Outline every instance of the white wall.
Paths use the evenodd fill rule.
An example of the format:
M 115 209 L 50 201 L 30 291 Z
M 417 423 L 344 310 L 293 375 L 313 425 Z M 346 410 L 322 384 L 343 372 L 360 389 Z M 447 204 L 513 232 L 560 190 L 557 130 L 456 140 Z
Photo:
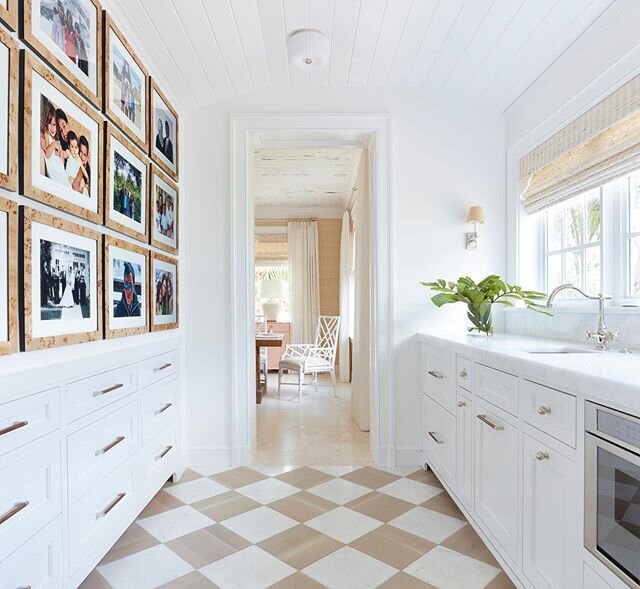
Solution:
M 395 342 L 396 348 L 397 446 L 403 459 L 418 460 L 415 451 L 419 446 L 419 356 L 415 333 L 426 330 L 451 331 L 464 324 L 464 309 L 437 310 L 430 304 L 426 290 L 417 281 L 469 273 L 478 277 L 490 272 L 505 272 L 505 243 L 504 128 L 501 114 L 480 110 L 450 101 L 429 101 L 418 89 L 397 91 L 308 87 L 304 88 L 267 89 L 183 116 L 184 139 L 182 164 L 183 196 L 186 226 L 183 303 L 185 307 L 189 446 L 193 449 L 219 450 L 220 459 L 226 457 L 231 435 L 230 402 L 230 263 L 229 259 L 230 219 L 230 113 L 253 112 L 389 112 L 392 116 L 392 181 L 394 252 Z M 464 250 L 465 212 L 470 204 L 482 204 L 486 207 L 488 222 L 483 228 L 478 252 Z

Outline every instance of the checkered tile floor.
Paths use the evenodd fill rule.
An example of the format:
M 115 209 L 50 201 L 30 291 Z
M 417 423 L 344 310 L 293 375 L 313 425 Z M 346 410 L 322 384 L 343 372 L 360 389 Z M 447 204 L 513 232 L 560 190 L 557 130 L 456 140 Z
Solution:
M 277 468 L 247 468 L 242 467 L 207 476 L 189 470 L 178 484 L 166 484 L 83 584 L 80 589 L 262 589 L 374 589 L 506 589 L 514 587 L 433 474 L 411 469 L 382 470 L 368 467 L 303 467 L 285 472 Z

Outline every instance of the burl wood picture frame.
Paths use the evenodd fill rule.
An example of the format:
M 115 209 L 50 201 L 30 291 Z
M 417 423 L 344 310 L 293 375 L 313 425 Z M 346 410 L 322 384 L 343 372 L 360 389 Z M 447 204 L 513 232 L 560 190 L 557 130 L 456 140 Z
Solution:
M 19 68 L 19 51 L 17 42 L 6 32 L 0 28 L 0 44 L 5 46 L 7 61 L 0 64 L 4 70 L 0 72 L 0 81 L 2 81 L 0 92 L 6 92 L 7 108 L 5 112 L 0 113 L 4 124 L 0 124 L 0 128 L 6 125 L 6 131 L 0 139 L 1 143 L 0 150 L 2 161 L 0 161 L 0 187 L 12 192 L 16 191 L 18 186 L 17 150 L 18 140 L 18 106 Z
M 149 144 L 150 148 L 149 152 L 153 161 L 177 183 L 179 176 L 179 116 L 164 93 L 160 89 L 154 78 L 150 76 L 150 88 L 149 92 L 150 102 L 149 128 L 150 136 Z M 158 144 L 158 132 L 166 134 L 166 125 L 169 125 L 169 137 L 173 158 L 173 162 Z M 163 123 L 164 129 L 159 129 L 159 118 Z
M 178 260 L 174 258 L 155 252 L 151 252 L 149 280 L 149 305 L 151 320 L 151 332 L 177 329 L 179 326 L 179 283 Z M 158 282 L 163 280 L 165 273 L 173 276 L 172 293 L 173 302 L 172 313 L 166 313 L 166 287 L 163 295 L 162 285 Z
M 179 215 L 180 193 L 178 185 L 156 165 L 152 163 L 151 170 L 149 207 L 150 214 L 149 218 L 150 236 L 150 243 L 154 246 L 176 256 L 179 251 Z M 166 214 L 170 212 L 169 220 L 162 221 L 162 215 Z M 158 204 L 163 206 L 164 210 L 158 211 Z
M 149 332 L 150 328 L 149 317 L 149 251 L 141 247 L 124 240 L 110 236 L 104 236 L 104 283 L 105 287 L 104 304 L 104 315 L 105 335 L 107 339 L 112 338 L 137 335 Z M 132 277 L 133 291 L 131 298 L 131 303 L 127 304 L 124 284 L 127 272 L 124 266 L 125 261 L 132 265 L 134 273 Z M 137 292 L 136 284 L 140 284 L 140 293 Z M 121 277 L 123 286 L 119 287 Z
M 22 350 L 28 351 L 88 342 L 102 339 L 103 293 L 102 250 L 102 238 L 101 234 L 81 224 L 64 220 L 28 207 L 20 207 L 21 240 L 19 257 L 22 262 L 19 288 L 21 308 L 23 313 Z
M 108 13 L 104 11 L 103 23 L 104 37 L 104 58 L 103 109 L 106 115 L 133 141 L 147 154 L 149 150 L 149 74 L 144 65 Z
M 76 31 L 82 45 L 82 52 L 79 51 L 74 60 L 67 55 L 66 50 L 58 46 L 61 41 L 53 38 L 52 34 L 42 28 L 40 24 L 43 17 L 41 12 L 43 0 L 23 0 L 22 20 L 20 24 L 20 37 L 53 68 L 90 102 L 98 108 L 102 109 L 103 59 L 103 10 L 98 0 L 78 0 L 73 10 L 83 10 L 82 28 L 79 22 Z M 75 47 L 79 48 L 80 44 L 76 42 Z M 82 53 L 87 58 L 82 60 Z M 52 18 L 56 18 L 55 12 Z
M 22 120 L 20 139 L 23 155 L 20 191 L 28 197 L 98 224 L 103 223 L 102 202 L 103 182 L 99 181 L 104 149 L 102 118 L 86 101 L 67 85 L 51 70 L 24 50 L 20 53 L 22 98 L 21 108 Z M 47 159 L 42 146 L 46 140 L 48 148 L 60 138 L 57 130 L 59 110 L 63 112 L 67 120 L 67 129 L 73 131 L 79 144 L 80 160 L 83 152 L 83 137 L 86 144 L 87 162 L 82 164 L 88 171 L 89 180 L 82 185 L 74 188 L 68 178 L 61 177 L 60 164 L 54 165 L 58 173 L 53 174 L 55 149 Z M 42 119 L 50 117 L 51 107 L 55 111 L 52 123 L 42 130 Z M 57 135 L 51 135 L 52 128 Z M 66 170 L 70 166 L 67 159 Z
M 151 167 L 147 156 L 112 123 L 106 121 L 105 126 L 106 147 L 104 159 L 105 163 L 104 176 L 105 187 L 103 192 L 104 198 L 103 208 L 105 225 L 123 234 L 147 244 L 150 236 L 149 207 L 151 176 Z M 121 186 L 119 190 L 117 185 L 125 182 L 133 183 L 135 187 L 140 183 L 140 204 L 134 204 L 132 209 L 129 200 L 132 196 L 127 193 L 126 197 L 119 191 L 127 189 Z
M 13 31 L 17 30 L 18 10 L 18 0 L 5 0 L 5 3 L 0 2 L 0 21 Z
M 0 320 L 0 355 L 10 354 L 18 351 L 19 347 L 18 314 L 18 207 L 17 203 L 0 197 L 0 298 L 0 312 L 2 316 Z

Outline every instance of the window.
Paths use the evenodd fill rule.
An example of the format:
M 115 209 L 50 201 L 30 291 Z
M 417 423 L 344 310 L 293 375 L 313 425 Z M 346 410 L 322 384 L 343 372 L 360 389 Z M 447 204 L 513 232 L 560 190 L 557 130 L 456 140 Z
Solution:
M 544 286 L 548 292 L 561 284 L 570 283 L 578 286 L 590 294 L 604 293 L 612 296 L 616 305 L 626 304 L 640 305 L 640 169 L 629 175 L 587 192 L 546 210 L 544 216 L 542 241 Z M 566 298 L 580 299 L 579 294 L 566 292 Z

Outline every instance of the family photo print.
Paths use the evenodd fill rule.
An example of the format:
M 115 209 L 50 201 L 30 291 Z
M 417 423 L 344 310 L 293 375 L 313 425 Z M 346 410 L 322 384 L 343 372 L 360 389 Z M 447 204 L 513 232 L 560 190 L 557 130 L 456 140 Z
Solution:
M 152 164 L 152 179 L 151 202 L 151 244 L 175 255 L 178 251 L 178 187 L 157 167 Z
M 173 329 L 178 327 L 178 272 L 177 261 L 169 257 L 154 252 L 152 256 L 151 273 L 151 285 L 152 289 L 150 294 L 151 306 L 151 327 L 153 331 Z
M 174 180 L 178 180 L 178 116 L 176 112 L 170 105 L 166 97 L 152 78 L 151 83 L 151 117 L 152 129 L 151 154 L 154 161 Z

